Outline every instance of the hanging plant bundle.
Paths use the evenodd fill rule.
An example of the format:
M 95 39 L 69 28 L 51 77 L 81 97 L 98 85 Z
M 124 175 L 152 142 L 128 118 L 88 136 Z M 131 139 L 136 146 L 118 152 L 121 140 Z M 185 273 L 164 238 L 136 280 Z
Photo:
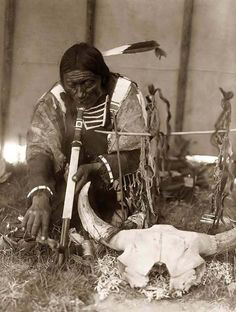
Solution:
M 212 135 L 211 140 L 212 144 L 217 147 L 218 151 L 218 159 L 214 169 L 214 180 L 212 192 L 212 197 L 211 208 L 215 215 L 213 225 L 213 227 L 217 227 L 220 221 L 224 222 L 223 219 L 224 202 L 225 198 L 231 194 L 233 188 L 234 178 L 233 168 L 234 166 L 232 156 L 233 155 L 231 142 L 230 141 L 230 134 L 231 112 L 231 105 L 230 101 L 233 96 L 233 92 L 226 92 L 221 88 L 220 88 L 223 98 L 221 102 L 222 111 L 219 116 L 215 124 L 215 131 Z
M 169 137 L 171 130 L 170 123 L 171 115 L 169 102 L 164 98 L 160 89 L 150 85 L 148 89 L 150 94 L 147 97 L 147 129 L 151 136 L 152 137 L 142 137 L 141 142 L 140 169 L 139 167 L 140 176 L 143 182 L 145 191 L 141 198 L 142 203 L 141 205 L 146 211 L 148 226 L 156 222 L 158 216 L 157 205 L 158 198 L 160 194 L 160 177 L 166 174 L 168 159 L 169 141 Z M 160 129 L 161 124 L 160 119 L 160 115 L 155 96 L 157 91 L 160 98 L 166 105 L 167 111 L 167 115 L 166 126 L 167 132 L 165 135 Z

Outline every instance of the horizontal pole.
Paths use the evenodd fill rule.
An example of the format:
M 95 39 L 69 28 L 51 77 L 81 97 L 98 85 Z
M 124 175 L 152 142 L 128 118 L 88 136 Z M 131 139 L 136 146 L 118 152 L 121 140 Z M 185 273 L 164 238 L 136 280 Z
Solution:
M 117 135 L 117 134 L 121 136 L 151 136 L 151 134 L 147 132 L 140 133 L 132 132 L 117 132 L 111 131 L 99 130 L 95 130 L 95 132 L 100 133 L 115 135 Z
M 212 134 L 216 132 L 217 131 L 213 130 L 204 130 L 200 131 L 189 131 L 175 132 L 171 132 L 170 135 L 178 136 L 179 135 L 193 135 Z M 141 133 L 131 132 L 117 132 L 118 135 L 123 136 L 152 136 L 150 133 L 146 132 Z M 113 131 L 95 130 L 95 132 L 100 133 L 115 135 L 117 134 Z M 218 130 L 217 132 L 219 133 L 223 133 L 227 132 L 227 130 Z M 232 129 L 228 131 L 230 132 L 236 132 L 236 129 Z
M 189 131 L 175 132 L 171 132 L 170 135 L 196 135 L 201 134 L 199 135 L 204 134 L 212 134 L 216 132 L 216 130 L 201 130 L 203 131 L 199 130 L 201 131 Z M 217 133 L 223 133 L 227 132 L 227 130 L 218 130 Z M 228 131 L 230 132 L 236 132 L 236 129 L 232 129 L 230 130 Z

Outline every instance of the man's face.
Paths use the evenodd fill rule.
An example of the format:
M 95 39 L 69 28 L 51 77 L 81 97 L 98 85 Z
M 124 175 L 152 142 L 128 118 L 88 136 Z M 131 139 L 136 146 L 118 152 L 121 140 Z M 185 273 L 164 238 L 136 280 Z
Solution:
M 65 91 L 67 92 L 78 107 L 82 107 L 89 108 L 95 105 L 102 94 L 101 77 L 96 75 L 89 71 L 74 70 L 63 75 L 63 83 Z

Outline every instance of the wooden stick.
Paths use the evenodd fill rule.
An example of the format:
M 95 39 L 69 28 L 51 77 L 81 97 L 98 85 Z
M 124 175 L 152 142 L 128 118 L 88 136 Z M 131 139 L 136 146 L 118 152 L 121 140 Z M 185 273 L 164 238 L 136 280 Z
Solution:
M 198 131 L 189 131 L 175 132 L 171 132 L 170 135 L 175 135 L 173 136 L 182 135 L 187 135 L 210 134 L 215 133 L 215 130 L 202 130 Z M 123 136 L 152 136 L 150 133 L 146 132 L 141 133 L 129 132 L 117 132 L 118 135 Z M 113 131 L 95 130 L 94 130 L 95 132 L 107 134 L 115 135 L 117 134 Z M 219 130 L 218 133 L 223 133 L 228 132 L 225 130 Z M 231 129 L 230 132 L 236 132 L 236 129 Z

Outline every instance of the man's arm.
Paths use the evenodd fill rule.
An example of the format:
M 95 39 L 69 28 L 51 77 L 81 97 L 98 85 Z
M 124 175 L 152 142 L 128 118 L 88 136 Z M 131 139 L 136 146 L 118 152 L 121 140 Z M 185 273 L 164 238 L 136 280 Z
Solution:
M 42 237 L 46 238 L 48 234 L 48 227 L 50 218 L 51 210 L 50 200 L 54 194 L 55 190 L 55 168 L 57 168 L 56 164 L 60 163 L 61 148 L 60 141 L 60 134 L 58 131 L 57 122 L 54 111 L 55 111 L 50 102 L 41 101 L 37 106 L 34 112 L 30 127 L 27 136 L 27 156 L 29 192 L 27 196 L 30 206 L 25 215 L 22 225 L 27 229 L 28 233 L 35 237 L 41 232 Z M 54 158 L 58 155 L 58 159 Z

